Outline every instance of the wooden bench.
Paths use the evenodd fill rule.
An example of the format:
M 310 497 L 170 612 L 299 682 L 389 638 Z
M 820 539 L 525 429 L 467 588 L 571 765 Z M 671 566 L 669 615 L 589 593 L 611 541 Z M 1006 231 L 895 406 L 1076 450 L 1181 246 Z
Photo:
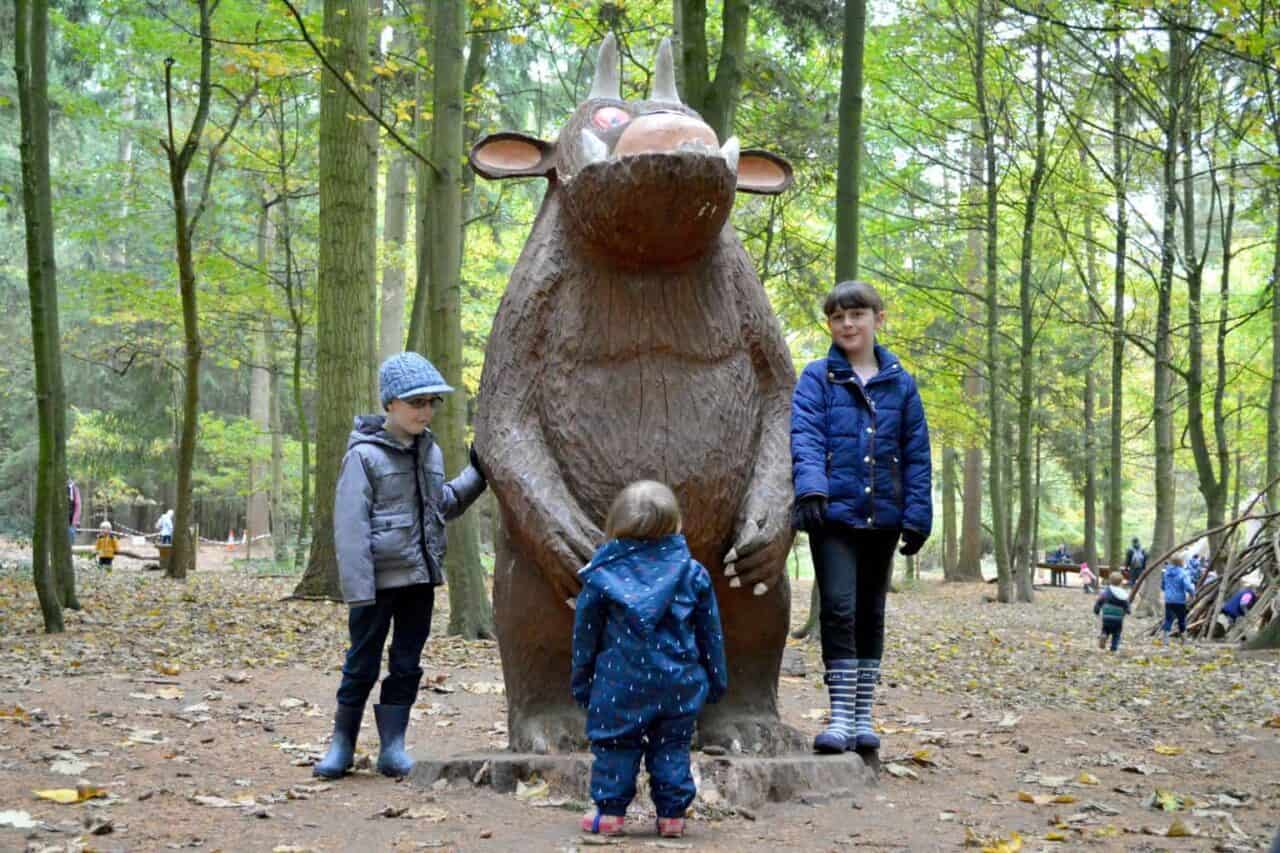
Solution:
M 1049 570 L 1051 574 L 1051 586 L 1066 586 L 1066 573 L 1080 573 L 1080 563 L 1059 563 L 1037 562 L 1034 568 Z M 1102 579 L 1109 571 L 1107 566 L 1099 566 L 1094 571 L 1095 579 Z

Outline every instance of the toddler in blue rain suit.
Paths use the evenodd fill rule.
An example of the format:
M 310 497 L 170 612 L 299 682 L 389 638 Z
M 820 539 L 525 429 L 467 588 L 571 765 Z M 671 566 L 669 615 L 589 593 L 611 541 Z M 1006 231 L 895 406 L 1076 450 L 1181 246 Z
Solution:
M 660 834 L 673 838 L 683 834 L 683 817 L 696 792 L 690 766 L 690 747 L 698 714 L 706 701 L 716 702 L 727 690 L 727 670 L 718 608 L 708 571 L 692 557 L 682 535 L 678 502 L 667 485 L 642 480 L 625 488 L 613 502 L 606 524 L 608 540 L 580 572 L 583 587 L 576 601 L 571 689 L 575 700 L 588 711 L 587 733 L 594 756 L 590 790 L 598 811 L 583 818 L 582 829 L 592 833 L 621 834 L 642 757 L 649 773 Z

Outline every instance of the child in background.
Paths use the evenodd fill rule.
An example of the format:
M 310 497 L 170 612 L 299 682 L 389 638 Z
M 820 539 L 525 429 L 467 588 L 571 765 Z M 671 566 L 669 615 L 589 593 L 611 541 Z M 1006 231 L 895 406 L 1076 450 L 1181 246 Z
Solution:
M 1096 579 L 1087 562 L 1082 562 L 1079 573 L 1084 594 L 1089 594 L 1095 590 L 1095 583 Z
M 95 551 L 99 566 L 109 573 L 112 569 L 113 561 L 118 549 L 118 541 L 113 535 L 111 522 L 103 520 L 99 528 L 99 533 L 95 542 Z
M 681 531 L 681 517 L 676 497 L 666 485 L 644 480 L 626 487 L 615 500 L 606 519 L 608 540 L 579 573 L 584 584 L 575 604 L 571 689 L 574 699 L 587 710 L 587 733 L 595 757 L 591 775 L 591 795 L 598 809 L 581 820 L 583 832 L 621 835 L 642 757 L 649 773 L 660 836 L 677 838 L 683 834 L 685 813 L 696 793 L 689 753 L 697 717 L 705 701 L 716 702 L 727 690 L 727 670 L 719 612 L 708 571 L 692 557 Z
M 1195 594 L 1195 587 L 1185 569 L 1181 556 L 1174 555 L 1162 572 L 1162 586 L 1165 602 L 1165 613 L 1162 628 L 1163 636 L 1166 641 L 1170 638 L 1171 629 L 1175 618 L 1178 624 L 1178 637 L 1183 639 L 1186 629 L 1186 621 L 1188 598 Z
M 1102 617 L 1101 630 L 1098 641 L 1100 649 L 1105 648 L 1106 640 L 1110 636 L 1110 651 L 1114 653 L 1118 650 L 1125 616 L 1129 615 L 1131 607 L 1127 590 L 1123 588 L 1124 577 L 1121 571 L 1112 571 L 1109 575 L 1109 586 L 1104 589 L 1098 597 L 1094 606 L 1094 613 Z

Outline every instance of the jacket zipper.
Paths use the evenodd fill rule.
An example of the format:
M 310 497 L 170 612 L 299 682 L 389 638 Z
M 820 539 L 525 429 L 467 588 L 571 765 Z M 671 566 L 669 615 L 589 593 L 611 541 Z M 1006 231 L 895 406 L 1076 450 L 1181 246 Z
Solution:
M 433 564 L 427 542 L 428 531 L 425 510 L 425 491 L 423 487 L 420 449 L 421 441 L 415 441 L 413 446 L 415 495 L 416 511 L 419 517 L 420 545 L 428 571 L 429 581 L 434 581 L 431 577 Z
M 857 392 L 867 407 L 871 420 L 871 437 L 868 444 L 867 465 L 868 481 L 866 485 L 870 487 L 869 498 L 869 527 L 875 527 L 875 495 L 874 491 L 875 461 L 874 445 L 877 425 L 876 418 L 876 408 L 873 400 L 869 397 L 863 384 L 855 376 L 849 379 L 837 382 L 834 384 L 849 384 L 857 388 Z M 827 457 L 827 466 L 829 475 L 832 455 L 828 450 Z M 870 381 L 874 381 L 885 372 L 881 371 Z

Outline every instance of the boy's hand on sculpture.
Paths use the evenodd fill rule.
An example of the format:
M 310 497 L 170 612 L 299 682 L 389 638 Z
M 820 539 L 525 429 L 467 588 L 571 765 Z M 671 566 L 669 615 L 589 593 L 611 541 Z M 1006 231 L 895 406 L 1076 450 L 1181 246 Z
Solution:
M 917 531 L 909 528 L 903 528 L 901 534 L 902 544 L 898 552 L 904 556 L 910 556 L 919 552 L 926 540 L 925 536 Z
M 488 477 L 473 443 L 469 447 L 469 463 L 481 476 L 487 483 Z

